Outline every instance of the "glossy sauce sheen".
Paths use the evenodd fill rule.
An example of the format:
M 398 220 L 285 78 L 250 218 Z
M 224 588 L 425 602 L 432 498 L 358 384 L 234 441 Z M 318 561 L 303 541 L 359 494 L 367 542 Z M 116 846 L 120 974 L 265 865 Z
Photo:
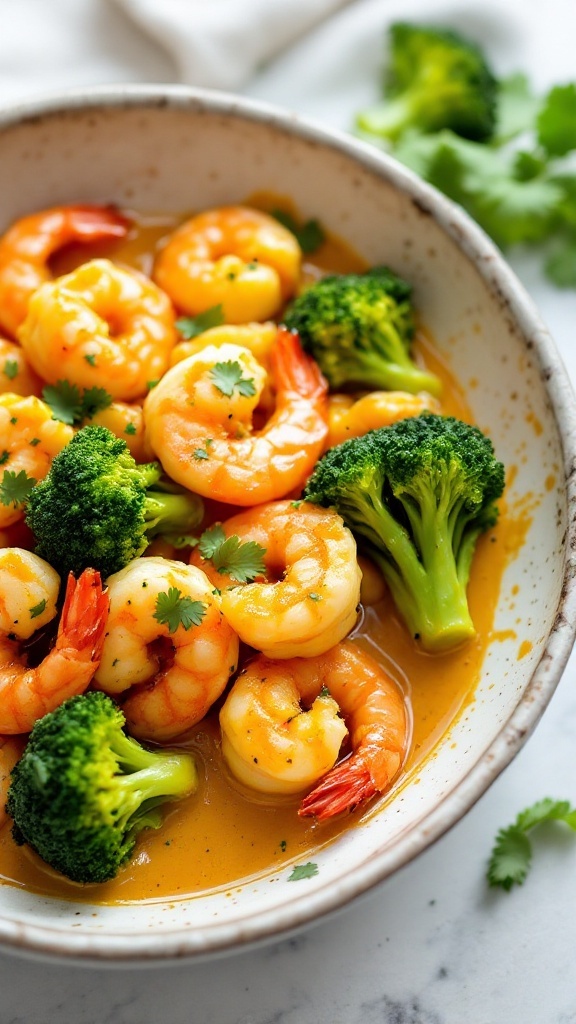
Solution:
M 242 879 L 312 859 L 315 851 L 361 819 L 359 814 L 320 824 L 297 816 L 298 798 L 276 798 L 272 806 L 258 795 L 245 793 L 229 775 L 221 760 L 217 708 L 180 744 L 196 754 L 201 784 L 194 796 L 167 809 L 162 829 L 141 832 L 133 859 L 114 881 L 98 886 L 77 886 L 51 871 L 29 848 L 15 846 L 8 825 L 0 831 L 0 880 L 49 896 L 106 903 L 165 899 L 217 889 L 232 890 Z M 378 659 L 403 689 L 412 708 L 413 723 L 412 742 L 402 777 L 417 772 L 423 761 L 472 696 L 490 635 L 503 569 L 522 539 L 515 521 L 503 510 L 497 527 L 479 540 L 468 591 L 471 613 L 479 634 L 475 640 L 450 654 L 431 656 L 419 651 L 397 615 L 389 597 L 361 611 L 354 638 Z M 152 248 L 176 223 L 165 218 L 152 218 L 140 223 L 125 243 L 99 253 L 150 272 Z M 467 420 L 472 418 L 462 389 L 439 358 L 429 337 L 420 329 L 413 353 L 443 380 L 442 412 Z M 365 269 L 361 261 L 338 240 L 331 237 L 313 257 L 318 266 L 340 273 Z M 70 251 L 60 258 L 55 272 L 63 273 L 88 257 L 85 248 L 80 252 Z M 253 204 L 270 208 L 270 201 L 260 195 Z M 305 266 L 306 277 L 315 277 L 315 266 Z M 363 813 L 372 813 L 374 802 Z

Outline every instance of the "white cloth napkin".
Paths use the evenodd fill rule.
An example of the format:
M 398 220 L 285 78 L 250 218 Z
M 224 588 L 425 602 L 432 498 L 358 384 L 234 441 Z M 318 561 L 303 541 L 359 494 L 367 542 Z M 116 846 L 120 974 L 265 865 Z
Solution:
M 240 90 L 259 69 L 331 14 L 352 0 L 113 0 L 153 37 L 167 48 L 177 65 L 181 82 L 197 86 L 229 90 Z

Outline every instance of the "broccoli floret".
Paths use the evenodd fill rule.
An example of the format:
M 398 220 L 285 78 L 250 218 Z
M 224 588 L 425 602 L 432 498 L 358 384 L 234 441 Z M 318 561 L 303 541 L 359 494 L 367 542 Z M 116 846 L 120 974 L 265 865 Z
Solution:
M 433 374 L 417 367 L 410 357 L 410 347 L 414 332 L 414 321 L 411 300 L 411 286 L 385 267 L 377 267 L 363 274 L 328 275 L 310 286 L 296 299 L 285 314 L 284 323 L 288 329 L 298 332 L 304 348 L 315 358 L 333 390 L 348 385 L 373 389 L 401 390 L 413 393 L 425 390 L 437 396 L 440 390 L 440 380 Z
M 485 141 L 491 137 L 495 128 L 498 84 L 481 50 L 472 42 L 453 31 L 436 27 L 399 22 L 392 25 L 389 32 L 389 63 L 384 84 L 384 100 L 359 114 L 357 120 L 359 129 L 395 143 L 409 128 L 428 133 L 448 128 L 467 139 Z
M 64 577 L 70 571 L 77 575 L 89 566 L 98 569 L 104 578 L 119 570 L 143 552 L 154 536 L 184 536 L 201 522 L 204 505 L 199 497 L 172 484 L 162 485 L 160 463 L 137 464 L 124 441 L 116 437 L 106 428 L 92 425 L 82 428 L 53 460 L 49 474 L 32 489 L 27 502 L 26 521 L 37 541 L 36 551 Z
M 28 843 L 46 863 L 75 882 L 104 882 L 114 877 L 133 851 L 138 833 L 145 827 L 158 828 L 161 823 L 160 804 L 189 795 L 197 788 L 197 775 L 193 757 L 188 754 L 146 749 L 123 732 L 124 714 L 104 693 L 93 691 L 67 700 L 56 710 L 36 722 L 22 756 L 13 769 L 7 800 L 7 810 L 14 820 L 13 837 L 18 844 Z
M 325 453 L 307 484 L 304 494 L 307 501 L 337 509 L 369 557 L 380 567 L 399 610 L 412 634 L 429 651 L 446 650 L 472 637 L 476 633 L 469 613 L 466 591 L 475 546 L 479 535 L 497 521 L 496 501 L 504 487 L 504 466 L 496 459 L 491 441 L 477 428 L 451 417 L 427 413 L 349 440 Z

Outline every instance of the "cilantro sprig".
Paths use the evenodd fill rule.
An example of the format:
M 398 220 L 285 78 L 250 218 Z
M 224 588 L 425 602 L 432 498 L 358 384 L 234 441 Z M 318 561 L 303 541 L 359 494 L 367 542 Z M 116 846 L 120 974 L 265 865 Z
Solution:
M 309 862 L 299 865 L 295 865 L 291 873 L 288 878 L 288 881 L 297 881 L 313 877 L 319 873 L 319 870 L 317 864 L 313 862 Z
M 487 880 L 491 886 L 498 886 L 509 892 L 514 884 L 521 885 L 525 880 L 532 862 L 532 848 L 528 833 L 544 823 L 556 821 L 564 823 L 576 833 L 576 808 L 572 807 L 568 801 L 561 801 L 545 798 L 520 812 L 512 824 L 498 832 L 488 865 Z
M 202 312 L 193 317 L 183 317 L 176 320 L 175 325 L 176 328 L 185 340 L 190 340 L 195 338 L 209 329 L 224 324 L 224 314 L 222 304 L 218 304 Z
M 2 478 L 0 482 L 0 503 L 7 506 L 12 504 L 17 507 L 26 501 L 37 482 L 35 478 L 28 476 L 25 470 L 18 472 L 8 470 L 4 470 Z
M 54 385 L 46 385 L 42 392 L 42 398 L 51 409 L 54 418 L 68 425 L 79 425 L 86 419 L 92 419 L 97 412 L 110 407 L 113 397 L 102 388 L 94 386 L 88 389 L 81 389 L 75 384 L 63 378 Z
M 253 378 L 248 378 L 243 376 L 243 370 L 239 362 L 234 360 L 216 363 L 209 372 L 214 385 L 221 393 L 227 397 L 231 397 L 236 389 L 242 397 L 251 397 L 256 393 L 256 389 Z
M 310 219 L 300 224 L 289 212 L 279 209 L 272 210 L 272 216 L 295 236 L 298 243 L 303 253 L 306 255 L 316 251 L 324 242 L 326 238 L 325 232 L 320 222 L 316 219 Z
M 203 558 L 210 560 L 219 573 L 228 575 L 239 583 L 246 583 L 252 581 L 259 576 L 265 575 L 266 571 L 264 560 L 266 549 L 254 541 L 241 542 L 237 534 L 227 537 L 221 525 L 216 524 L 203 532 L 198 543 L 198 549 Z
M 206 607 L 203 602 L 194 600 L 188 596 L 183 596 L 179 588 L 170 587 L 167 592 L 159 593 L 156 600 L 156 609 L 153 617 L 161 624 L 166 624 L 170 633 L 175 633 L 180 626 L 187 630 L 194 626 L 200 625 L 206 612 Z
M 362 138 L 392 152 L 394 156 L 466 209 L 502 249 L 518 245 L 538 246 L 543 254 L 545 275 L 559 287 L 576 287 L 576 172 L 573 165 L 576 148 L 576 83 L 556 84 L 542 96 L 536 95 L 527 76 L 520 72 L 498 82 L 496 129 L 491 139 L 483 142 L 470 141 L 447 129 L 426 133 L 411 129 L 394 145 L 362 129 Z

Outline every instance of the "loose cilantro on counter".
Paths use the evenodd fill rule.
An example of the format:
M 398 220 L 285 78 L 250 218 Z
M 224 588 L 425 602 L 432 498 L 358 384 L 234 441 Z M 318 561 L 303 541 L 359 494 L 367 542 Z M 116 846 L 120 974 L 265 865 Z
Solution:
M 420 116 L 417 109 L 403 131 L 390 137 L 367 112 L 359 112 L 357 122 L 361 137 L 389 151 L 398 159 L 466 209 L 503 250 L 518 245 L 539 246 L 544 256 L 544 270 L 549 279 L 559 287 L 576 287 L 576 174 L 573 159 L 576 148 L 576 83 L 557 84 L 543 96 L 536 96 L 526 75 L 518 73 L 508 78 L 496 81 L 493 131 L 474 135 L 450 116 L 451 95 L 442 76 L 428 77 L 426 96 L 429 105 L 436 105 L 436 120 Z M 435 30 L 425 26 L 411 26 L 412 33 L 405 34 L 406 25 L 400 33 L 396 24 L 389 29 L 392 68 L 406 60 L 408 42 L 413 34 Z M 398 97 L 386 78 L 381 111 L 396 107 Z M 437 107 L 446 107 L 446 118 L 439 117 Z M 424 73 L 425 67 L 415 68 L 414 77 Z M 471 114 L 476 109 L 477 98 L 471 101 Z M 413 60 L 418 58 L 411 48 Z
M 532 849 L 528 834 L 534 828 L 546 822 L 559 821 L 576 831 L 576 808 L 571 807 L 569 801 L 555 801 L 547 797 L 519 813 L 513 824 L 498 832 L 487 870 L 487 880 L 491 886 L 499 886 L 508 892 L 514 884 L 521 885 L 524 881 L 531 865 Z

